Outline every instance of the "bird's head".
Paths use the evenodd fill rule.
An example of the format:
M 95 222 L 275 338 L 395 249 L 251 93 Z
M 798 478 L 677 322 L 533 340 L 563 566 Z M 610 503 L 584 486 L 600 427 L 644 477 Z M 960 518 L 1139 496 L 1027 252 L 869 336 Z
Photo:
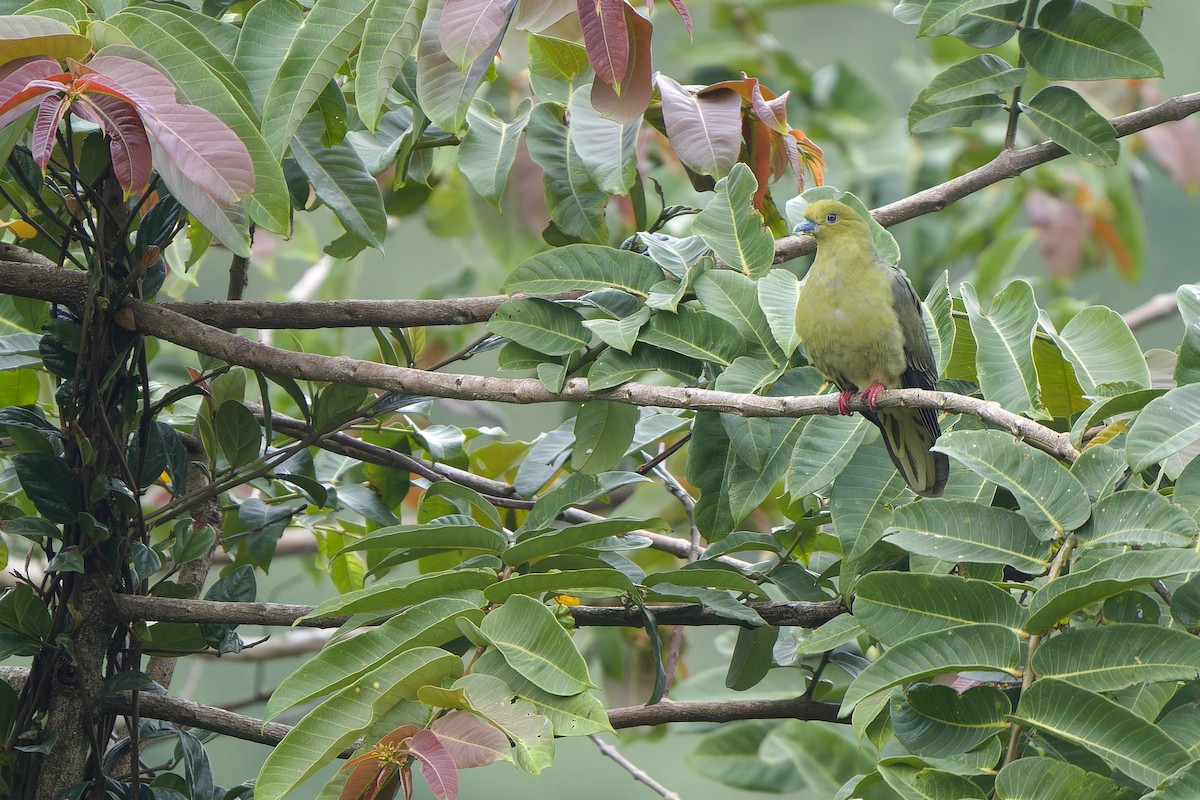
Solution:
M 870 235 L 866 220 L 856 211 L 848 205 L 837 200 L 825 199 L 811 203 L 804 211 L 804 220 L 794 228 L 794 233 L 804 233 L 814 236 L 819 242 L 845 240 Z

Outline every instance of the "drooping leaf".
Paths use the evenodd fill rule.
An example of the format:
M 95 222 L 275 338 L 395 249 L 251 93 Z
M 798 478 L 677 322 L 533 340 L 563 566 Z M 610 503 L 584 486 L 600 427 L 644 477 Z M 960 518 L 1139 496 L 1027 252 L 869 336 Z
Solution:
M 1075 91 L 1063 86 L 1053 85 L 1043 89 L 1022 105 L 1022 110 L 1048 137 L 1074 154 L 1092 163 L 1102 166 L 1110 166 L 1116 163 L 1120 148 L 1114 127 L 1101 115 L 1097 112 Z
M 1033 534 L 1023 516 L 1013 511 L 959 500 L 930 499 L 898 507 L 894 515 L 892 532 L 885 536 L 887 541 L 914 553 L 934 557 L 944 561 L 1006 564 L 1025 573 L 1040 574 L 1048 568 L 1048 547 Z
M 629 38 L 629 58 L 624 77 L 617 83 L 610 84 L 597 73 L 591 85 L 590 105 L 603 116 L 622 124 L 634 123 L 640 120 L 650 101 L 653 92 L 651 43 L 653 26 L 649 19 L 636 12 L 632 6 L 626 3 L 623 7 Z
M 321 142 L 326 128 L 321 115 L 314 110 L 299 124 L 292 142 L 291 152 L 313 187 L 313 191 L 337 216 L 347 231 L 376 248 L 381 248 L 387 231 L 387 219 L 382 196 L 376 181 L 368 172 L 352 145 L 345 140 L 331 146 Z
M 973 687 L 960 694 L 949 686 L 934 684 L 917 684 L 904 691 L 893 694 L 890 706 L 890 715 L 899 741 L 912 753 L 926 757 L 949 757 L 967 752 L 1008 727 L 1005 717 L 1012 711 L 1011 703 L 998 688 L 987 686 Z
M 631 121 L 623 122 L 605 116 L 592 106 L 589 89 L 580 86 L 572 95 L 568 108 L 573 146 L 593 184 L 605 193 L 612 195 L 626 195 L 637 176 L 637 161 L 635 149 L 640 128 L 640 114 Z
M 630 53 L 630 43 L 624 8 L 624 0 L 577 0 L 578 19 L 589 61 L 599 79 L 610 85 L 620 85 L 629 65 Z
M 910 107 L 907 116 L 908 129 L 912 134 L 928 133 L 950 127 L 966 127 L 977 121 L 994 115 L 1004 107 L 1004 99 L 995 93 L 975 96 L 939 104 L 932 103 L 923 94 L 919 94 Z
M 468 109 L 467 116 L 468 129 L 459 148 L 458 165 L 477 192 L 498 209 L 506 187 L 510 171 L 517 156 L 519 143 L 532 111 L 532 101 L 527 98 L 519 105 L 512 122 L 506 122 L 498 117 L 489 103 L 477 97 Z
M 565 108 L 559 104 L 543 102 L 534 107 L 527 130 L 526 139 L 531 157 L 544 171 L 543 183 L 551 219 L 563 232 L 586 242 L 607 243 L 607 224 L 605 216 L 606 195 L 592 182 L 573 142 L 574 134 L 564 120 Z
M 492 44 L 502 37 L 510 19 L 515 0 L 445 0 L 438 26 L 439 37 L 442 51 L 464 72 L 481 56 L 488 54 Z
M 418 39 L 427 6 L 427 0 L 374 0 L 365 26 L 358 61 L 358 72 L 356 82 L 356 109 L 368 130 L 375 130 L 386 95 L 400 74 Z
M 586 664 L 566 630 L 562 627 L 548 608 L 540 602 L 524 595 L 512 595 L 501 607 L 485 616 L 481 629 L 500 652 L 510 667 L 547 692 L 562 696 L 573 695 L 592 687 Z
M 289 0 L 263 0 L 251 7 L 244 17 L 233 60 L 233 64 L 244 77 L 255 107 L 260 114 L 269 89 L 303 20 L 302 10 Z
M 657 76 L 656 84 L 662 98 L 664 124 L 673 149 L 682 162 L 694 172 L 719 178 L 726 176 L 737 162 L 741 147 L 741 97 L 733 91 L 723 89 L 702 94 L 680 85 L 672 79 L 661 73 Z
M 978 381 L 987 399 L 995 401 L 1014 413 L 1034 412 L 1039 408 L 1036 371 L 1031 351 L 1037 319 L 1037 310 L 1031 286 L 1023 281 L 1014 281 L 994 298 L 990 312 L 983 312 L 971 284 L 965 282 L 960 289 L 977 348 L 976 362 Z
M 317 99 L 352 51 L 360 43 L 372 3 L 368 0 L 317 0 L 307 14 L 303 24 L 292 41 L 263 102 L 262 129 L 271 152 L 277 160 L 283 155 L 297 129 Z
M 918 36 L 940 36 L 951 32 L 957 28 L 964 16 L 971 12 L 1002 4 L 1008 0 L 929 0 L 924 6 L 918 25 Z

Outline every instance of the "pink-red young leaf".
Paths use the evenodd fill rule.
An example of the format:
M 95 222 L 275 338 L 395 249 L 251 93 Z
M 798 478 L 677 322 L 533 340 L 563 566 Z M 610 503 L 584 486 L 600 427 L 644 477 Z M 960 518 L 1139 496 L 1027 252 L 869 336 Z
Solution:
M 477 59 L 487 51 L 502 34 L 508 25 L 517 0 L 446 0 L 438 28 L 440 41 L 445 54 L 464 71 Z
M 409 742 L 409 751 L 420 763 L 421 772 L 437 800 L 456 800 L 458 789 L 458 774 L 454 759 L 435 733 L 428 729 L 418 731 Z
M 10 96 L 0 107 L 0 128 L 6 127 L 40 104 L 42 100 L 47 94 L 64 91 L 66 87 L 60 84 L 52 87 L 43 81 L 36 81 Z
M 660 73 L 656 80 L 662 101 L 663 116 L 668 138 L 676 154 L 684 164 L 695 172 L 719 178 L 726 176 L 737 161 L 742 146 L 741 97 L 735 91 L 723 89 L 707 91 L 701 96 L 697 95 L 697 87 L 684 87 L 669 77 Z
M 598 79 L 618 89 L 627 71 L 630 58 L 630 39 L 625 12 L 625 0 L 577 0 L 577 12 L 587 54 Z
M 91 49 L 91 41 L 86 37 L 76 33 L 64 23 L 54 19 L 33 15 L 0 16 L 0 64 L 29 57 L 47 57 L 58 60 L 70 58 L 84 58 Z
M 680 16 L 684 24 L 686 31 L 691 38 L 693 31 L 692 19 L 688 10 L 683 0 L 669 0 L 672 6 Z
M 391 800 L 399 789 L 398 768 L 392 765 L 382 766 L 373 759 L 369 762 L 357 764 L 343 786 L 338 800 Z
M 31 58 L 13 61 L 0 66 L 0 103 L 6 102 L 10 97 L 26 87 L 30 81 L 63 75 L 62 67 L 58 62 L 44 58 Z
M 121 56 L 99 55 L 86 65 L 86 78 L 132 100 L 147 129 L 154 138 L 161 153 L 173 162 L 178 171 L 204 193 L 220 204 L 231 205 L 252 192 L 254 184 L 253 164 L 247 149 L 238 136 L 215 115 L 202 107 L 178 103 L 174 83 L 151 66 Z
M 111 96 L 96 94 L 86 94 L 79 97 L 73 107 L 74 113 L 100 126 L 109 137 L 110 154 L 115 175 L 127 196 L 142 192 L 148 186 L 152 170 L 152 153 L 148 137 L 140 116 L 131 103 Z
M 751 106 L 759 120 L 769 128 L 778 133 L 786 133 L 788 129 L 787 122 L 786 106 L 790 91 L 770 99 L 763 94 L 771 94 L 762 84 L 755 80 L 750 94 Z
M 494 762 L 509 750 L 510 745 L 506 735 L 496 728 L 483 722 L 467 711 L 453 711 L 448 714 L 435 720 L 430 729 L 436 733 L 459 769 L 485 766 Z
M 43 171 L 47 167 L 56 142 L 56 135 L 58 128 L 70 105 L 67 96 L 62 94 L 49 94 L 40 104 L 34 125 L 31 141 L 31 152 L 35 162 Z
M 594 78 L 590 98 L 593 108 L 602 115 L 624 124 L 632 122 L 640 117 L 648 106 L 653 93 L 651 47 L 652 25 L 650 20 L 640 15 L 629 6 L 625 6 L 628 28 L 632 39 L 629 64 L 626 73 L 619 86 L 615 87 L 600 79 L 599 74 Z
M 411 767 L 407 766 L 401 770 L 399 777 L 405 800 L 412 800 L 414 789 Z

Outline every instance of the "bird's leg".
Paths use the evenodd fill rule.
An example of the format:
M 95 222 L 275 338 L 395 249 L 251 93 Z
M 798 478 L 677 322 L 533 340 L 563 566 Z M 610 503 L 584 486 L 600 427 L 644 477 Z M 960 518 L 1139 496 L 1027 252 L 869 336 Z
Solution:
M 837 407 L 840 415 L 848 416 L 852 413 L 848 407 L 848 401 L 857 393 L 854 391 L 839 391 Z
M 871 411 L 875 411 L 879 392 L 886 388 L 883 384 L 876 384 L 869 387 L 862 392 L 863 397 Z

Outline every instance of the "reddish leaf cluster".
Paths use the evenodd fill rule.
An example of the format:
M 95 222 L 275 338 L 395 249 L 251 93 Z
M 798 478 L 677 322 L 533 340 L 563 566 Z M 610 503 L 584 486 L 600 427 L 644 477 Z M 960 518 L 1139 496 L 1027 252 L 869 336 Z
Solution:
M 31 147 L 35 161 L 43 170 L 49 165 L 60 123 L 69 112 L 99 126 L 109 139 L 114 173 L 127 196 L 146 190 L 153 165 L 169 166 L 214 202 L 228 207 L 252 191 L 255 179 L 251 160 L 245 145 L 218 117 L 203 108 L 179 102 L 175 86 L 167 77 L 145 63 L 102 52 L 86 64 L 68 58 L 65 72 L 58 61 L 43 57 L 22 58 L 0 66 L 0 127 L 8 126 L 36 108 Z
M 587 55 L 595 74 L 591 96 L 592 106 L 604 116 L 623 123 L 631 122 L 639 117 L 649 104 L 653 90 L 651 56 L 652 23 L 623 0 L 577 0 L 577 13 Z M 683 20 L 687 31 L 691 35 L 691 17 L 682 0 L 670 1 Z
M 510 746 L 507 737 L 495 727 L 482 723 L 468 711 L 454 711 L 436 720 L 429 729 L 421 729 L 411 724 L 402 726 L 385 735 L 367 752 L 350 760 L 342 769 L 352 769 L 338 800 L 390 800 L 402 789 L 405 800 L 411 800 L 413 793 L 412 767 L 414 760 L 437 800 L 455 800 L 458 790 L 458 770 L 490 764 Z
M 778 96 L 756 79 L 743 74 L 742 79 L 722 82 L 705 87 L 684 87 L 661 73 L 656 79 L 661 99 L 665 131 L 679 159 L 695 173 L 721 179 L 739 161 L 747 162 L 758 181 L 758 189 L 754 197 L 755 208 L 763 212 L 770 182 L 780 177 L 789 165 L 795 177 L 798 191 L 804 190 L 804 172 L 809 172 L 818 186 L 824 183 L 824 161 L 821 149 L 800 130 L 791 128 L 786 117 L 787 92 Z

